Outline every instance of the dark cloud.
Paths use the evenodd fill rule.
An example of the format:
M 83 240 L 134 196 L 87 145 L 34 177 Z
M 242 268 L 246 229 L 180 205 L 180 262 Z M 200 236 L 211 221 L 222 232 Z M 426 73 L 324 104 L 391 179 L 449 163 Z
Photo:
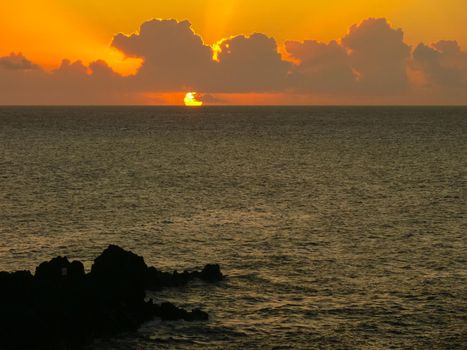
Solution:
M 244 92 L 277 90 L 282 87 L 289 68 L 290 63 L 282 60 L 277 50 L 276 42 L 262 34 L 254 34 L 249 37 L 241 35 L 224 40 L 220 43 L 220 50 L 217 63 L 213 57 L 214 53 L 211 47 L 204 44 L 201 38 L 192 29 L 190 23 L 186 21 L 180 22 L 173 20 L 153 20 L 142 24 L 139 33 L 130 35 L 119 34 L 113 38 L 112 45 L 129 57 L 143 58 L 144 62 L 138 73 L 133 77 L 129 79 L 136 88 L 149 88 L 160 91 L 198 90 L 220 92 Z
M 404 36 L 401 29 L 393 29 L 385 18 L 370 18 L 357 25 L 353 25 L 347 35 L 342 38 L 342 46 L 349 50 L 349 54 L 352 67 L 357 74 L 360 88 L 367 93 L 387 94 L 392 93 L 397 93 L 406 88 L 408 83 L 407 74 L 407 62 L 410 56 L 410 47 L 402 41 Z
M 203 94 L 198 97 L 199 102 L 200 101 L 201 101 L 206 104 L 221 104 L 226 102 L 225 100 L 213 94 Z
M 414 60 L 416 67 L 422 71 L 430 84 L 452 88 L 467 88 L 467 52 L 461 50 L 461 49 L 456 41 L 440 41 L 430 46 L 428 46 L 422 43 L 417 46 L 413 54 Z
M 0 57 L 0 69 L 23 70 L 28 70 L 39 69 L 39 67 L 31 62 L 20 53 L 16 54 L 17 53 L 12 53 L 8 56 L 2 57 Z
M 220 45 L 220 52 L 218 56 L 219 61 L 215 78 L 216 82 L 212 84 L 213 88 L 219 92 L 267 92 L 278 91 L 284 88 L 286 78 L 291 67 L 290 63 L 283 60 L 280 55 L 275 40 L 259 33 L 256 33 L 248 37 L 241 35 L 223 41 Z
M 194 33 L 188 21 L 178 22 L 174 20 L 153 20 L 144 23 L 137 34 L 127 35 L 119 34 L 114 37 L 112 45 L 130 57 L 143 58 L 144 62 L 137 75 L 129 79 L 131 84 L 138 89 L 150 89 L 160 91 L 176 91 L 204 87 L 212 74 L 215 63 L 212 58 L 213 54 L 211 47 L 204 44 L 200 36 Z
M 368 96 L 384 96 L 405 93 L 408 87 L 407 64 L 410 54 L 410 47 L 403 42 L 403 32 L 399 29 L 393 29 L 386 20 L 370 18 L 357 25 L 352 26 L 347 34 L 342 38 L 341 42 L 334 41 L 323 43 L 312 40 L 301 42 L 292 41 L 286 42 L 286 49 L 293 59 L 298 61 L 289 80 L 289 85 L 295 90 L 317 93 L 353 96 L 357 97 Z
M 303 42 L 289 41 L 285 43 L 286 50 L 293 58 L 299 61 L 289 79 L 289 85 L 295 89 L 301 91 L 336 93 L 340 93 L 346 91 L 350 91 L 355 86 L 355 78 L 349 58 L 345 49 L 335 41 L 328 43 L 322 43 L 312 40 L 308 40 Z
M 96 61 L 87 66 L 78 61 L 74 63 L 64 59 L 59 67 L 50 73 L 38 68 L 24 69 L 0 69 L 0 104 L 100 104 L 122 104 L 129 96 L 122 77 L 117 74 L 103 61 Z

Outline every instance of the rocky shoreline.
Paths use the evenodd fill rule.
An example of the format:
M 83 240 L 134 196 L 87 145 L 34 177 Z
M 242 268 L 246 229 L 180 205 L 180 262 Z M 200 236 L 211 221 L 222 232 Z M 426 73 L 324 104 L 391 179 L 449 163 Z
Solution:
M 163 320 L 203 321 L 208 319 L 208 314 L 200 309 L 188 311 L 167 302 L 158 305 L 146 298 L 146 290 L 156 291 L 168 287 L 182 286 L 197 278 L 209 283 L 218 282 L 224 278 L 219 265 L 206 265 L 201 271 L 174 273 L 163 272 L 153 267 L 148 267 L 142 257 L 111 244 L 95 259 L 90 272 L 86 273 L 83 264 L 79 261 L 70 261 L 65 257 L 58 257 L 40 264 L 33 275 L 30 271 L 0 272 L 0 350 L 11 350 L 33 349 L 43 350 L 82 349 L 96 338 L 112 336 L 124 332 L 137 330 L 141 324 L 157 317 Z

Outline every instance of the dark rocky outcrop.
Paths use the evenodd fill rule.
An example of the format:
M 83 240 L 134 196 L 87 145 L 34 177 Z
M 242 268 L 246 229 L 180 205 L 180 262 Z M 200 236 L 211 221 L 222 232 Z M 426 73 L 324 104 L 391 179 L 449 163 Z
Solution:
M 221 272 L 220 267 L 220 265 L 216 264 L 207 264 L 203 269 L 199 275 L 199 278 L 207 282 L 216 282 L 222 280 L 224 276 Z
M 181 308 L 177 307 L 171 303 L 165 302 L 160 305 L 153 305 L 153 311 L 155 315 L 163 320 L 170 321 L 178 320 L 193 321 L 203 321 L 208 320 L 208 314 L 200 309 L 195 309 L 189 312 Z
M 208 264 L 200 271 L 191 271 L 193 272 L 185 271 L 181 272 L 175 271 L 172 273 L 160 271 L 153 267 L 149 267 L 147 271 L 145 285 L 148 290 L 158 290 L 164 288 L 182 286 L 197 278 L 206 282 L 211 283 L 221 281 L 224 277 L 220 270 L 220 266 L 216 264 Z
M 66 281 L 64 280 L 81 282 L 84 279 L 85 275 L 84 265 L 78 261 L 74 261 L 70 263 L 66 257 L 58 257 L 53 259 L 48 262 L 44 262 L 39 265 L 36 269 L 35 274 L 36 279 L 40 281 L 49 281 L 53 282 Z
M 224 278 L 218 265 L 206 265 L 201 271 L 168 273 L 147 266 L 142 257 L 111 244 L 101 255 L 96 258 L 90 272 L 86 274 L 82 263 L 78 261 L 71 262 L 65 257 L 58 257 L 40 264 L 33 275 L 28 271 L 21 271 L 10 273 L 0 271 L 0 350 L 29 349 L 46 350 L 65 349 L 81 349 L 95 338 L 114 335 L 122 332 L 135 330 L 144 322 L 156 317 L 167 320 L 203 321 L 208 319 L 208 314 L 198 309 L 187 311 L 167 302 L 157 305 L 152 300 L 146 301 L 146 290 L 159 290 L 163 288 L 181 286 L 197 278 L 207 282 L 216 282 Z

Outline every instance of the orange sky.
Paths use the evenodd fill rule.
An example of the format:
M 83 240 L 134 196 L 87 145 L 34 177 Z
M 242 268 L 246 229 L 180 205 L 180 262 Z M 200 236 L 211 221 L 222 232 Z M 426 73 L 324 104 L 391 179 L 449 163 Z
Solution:
M 177 0 L 165 1 L 143 0 L 136 1 L 118 0 L 17 0 L 0 2 L 0 29 L 3 34 L 0 43 L 0 55 L 6 55 L 13 51 L 21 52 L 33 61 L 48 67 L 56 67 L 63 58 L 74 60 L 81 59 L 85 63 L 102 58 L 121 73 L 134 71 L 139 64 L 138 60 L 126 59 L 109 45 L 114 34 L 119 32 L 130 33 L 136 31 L 141 23 L 150 18 L 174 18 L 180 20 L 187 19 L 192 23 L 194 30 L 202 36 L 206 43 L 211 44 L 227 36 L 244 33 L 261 32 L 274 37 L 281 43 L 286 40 L 312 39 L 326 41 L 342 37 L 351 25 L 369 17 L 386 17 L 397 27 L 403 28 L 407 42 L 413 46 L 422 41 L 428 43 L 443 39 L 456 39 L 463 48 L 467 48 L 467 26 L 465 22 L 467 0 L 393 0 L 389 1 L 371 0 L 290 0 L 286 1 L 236 0 Z

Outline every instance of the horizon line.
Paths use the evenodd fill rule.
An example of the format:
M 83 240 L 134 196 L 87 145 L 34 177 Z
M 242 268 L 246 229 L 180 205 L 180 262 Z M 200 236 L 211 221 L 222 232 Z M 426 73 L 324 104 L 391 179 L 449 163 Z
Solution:
M 0 104 L 0 108 L 23 107 L 29 108 L 34 107 L 149 107 L 147 108 L 156 107 L 164 107 L 179 108 L 197 110 L 197 109 L 223 107 L 269 107 L 267 108 L 276 107 L 467 107 L 467 104 L 273 104 L 269 105 L 255 104 L 242 104 L 222 105 L 218 104 L 197 106 L 188 106 L 176 104 L 169 104 L 171 105 L 163 104 L 158 105 L 156 104 L 152 105 L 142 104 L 23 104 Z

